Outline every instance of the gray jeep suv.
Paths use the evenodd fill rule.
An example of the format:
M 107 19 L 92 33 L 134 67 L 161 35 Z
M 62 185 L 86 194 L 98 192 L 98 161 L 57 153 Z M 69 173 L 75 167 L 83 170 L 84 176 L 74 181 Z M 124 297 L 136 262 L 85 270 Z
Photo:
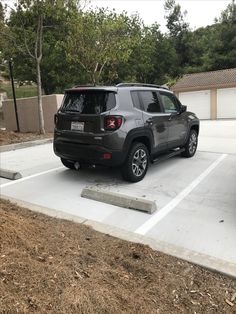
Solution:
M 102 86 L 79 86 L 66 90 L 63 102 L 55 117 L 54 148 L 55 154 L 60 157 L 63 165 L 71 169 L 77 169 L 86 164 L 120 167 L 124 178 L 129 181 L 134 182 L 142 180 L 146 173 L 150 162 L 154 162 L 166 157 L 181 153 L 184 157 L 191 157 L 196 153 L 199 130 L 199 120 L 194 113 L 188 112 L 172 92 L 162 86 L 137 83 L 121 83 L 114 87 Z

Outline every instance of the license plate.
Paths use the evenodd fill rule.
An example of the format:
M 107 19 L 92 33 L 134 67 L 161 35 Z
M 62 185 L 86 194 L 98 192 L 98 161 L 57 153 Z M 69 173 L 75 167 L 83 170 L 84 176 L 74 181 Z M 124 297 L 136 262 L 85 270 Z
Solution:
M 84 122 L 77 122 L 73 121 L 72 123 L 71 121 L 71 130 L 75 130 L 83 132 L 84 130 Z

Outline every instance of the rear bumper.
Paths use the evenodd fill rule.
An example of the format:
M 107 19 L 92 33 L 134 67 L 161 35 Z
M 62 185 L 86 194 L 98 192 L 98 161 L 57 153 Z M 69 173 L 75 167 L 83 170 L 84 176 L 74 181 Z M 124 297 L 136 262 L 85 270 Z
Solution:
M 125 153 L 122 151 L 114 150 L 110 150 L 102 146 L 88 144 L 84 144 L 66 141 L 64 141 L 59 138 L 54 137 L 53 148 L 54 148 L 54 152 L 58 157 L 63 158 L 69 160 L 82 162 L 92 164 L 108 166 L 118 166 L 122 165 L 125 160 Z M 108 153 L 112 154 L 110 159 L 104 159 L 104 154 Z

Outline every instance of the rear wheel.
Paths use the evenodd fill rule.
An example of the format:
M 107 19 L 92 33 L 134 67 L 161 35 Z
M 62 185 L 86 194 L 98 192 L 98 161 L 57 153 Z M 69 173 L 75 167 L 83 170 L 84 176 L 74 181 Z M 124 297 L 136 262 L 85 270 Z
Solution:
M 192 129 L 190 131 L 189 137 L 186 144 L 185 143 L 185 147 L 184 145 L 185 150 L 182 154 L 182 156 L 189 158 L 193 156 L 194 156 L 195 153 L 197 149 L 198 141 L 198 135 L 196 131 Z
M 137 182 L 142 180 L 146 174 L 148 168 L 149 162 L 149 153 L 146 146 L 144 144 L 140 143 L 134 143 L 131 148 L 129 152 L 125 162 L 122 168 L 122 174 L 125 180 L 132 182 Z

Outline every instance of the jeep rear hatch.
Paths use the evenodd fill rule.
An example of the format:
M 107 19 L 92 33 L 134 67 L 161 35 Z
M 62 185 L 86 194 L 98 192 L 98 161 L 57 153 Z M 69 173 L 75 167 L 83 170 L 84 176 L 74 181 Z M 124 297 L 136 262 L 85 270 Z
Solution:
M 59 113 L 58 129 L 75 131 L 86 132 L 90 132 L 97 133 L 101 131 L 101 127 L 104 123 L 103 122 L 103 113 L 109 111 L 116 106 L 115 92 L 111 91 L 90 89 L 92 90 L 70 90 L 66 92 L 60 111 L 61 115 Z
M 74 112 L 80 114 L 94 114 L 98 115 L 102 113 L 110 110 L 115 107 L 116 103 L 115 98 L 115 92 L 96 90 L 85 90 L 83 91 L 68 91 L 65 96 L 61 110 L 63 112 Z

